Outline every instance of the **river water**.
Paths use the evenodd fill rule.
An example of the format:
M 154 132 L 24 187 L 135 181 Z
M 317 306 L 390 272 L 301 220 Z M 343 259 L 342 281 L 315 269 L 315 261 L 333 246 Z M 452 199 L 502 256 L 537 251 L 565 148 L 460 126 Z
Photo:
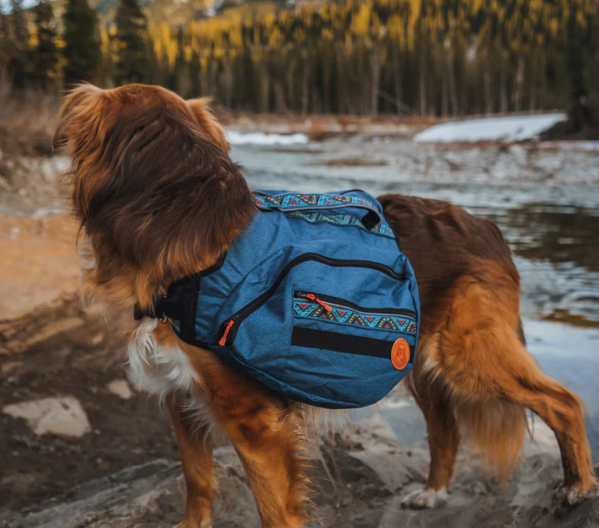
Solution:
M 368 144 L 336 142 L 282 147 L 247 145 L 233 147 L 232 157 L 244 167 L 244 172 L 252 188 L 293 190 L 315 192 L 359 188 L 376 195 L 389 192 L 396 192 L 429 198 L 450 200 L 476 215 L 491 219 L 499 225 L 513 250 L 522 281 L 522 314 L 529 349 L 545 372 L 561 381 L 583 399 L 589 414 L 587 426 L 595 457 L 599 455 L 599 186 L 549 182 L 519 182 L 516 177 L 509 182 L 495 183 L 487 178 L 473 178 L 470 183 L 458 172 L 454 178 L 436 179 L 432 177 L 413 176 L 402 169 L 401 159 L 392 166 L 371 160 L 370 166 L 355 166 L 363 153 L 370 152 Z M 424 423 L 415 404 L 404 399 L 394 399 L 381 406 L 381 411 L 404 444 L 419 440 L 425 433 Z M 356 417 L 365 417 L 369 411 L 360 411 Z M 341 154 L 346 161 L 336 162 Z

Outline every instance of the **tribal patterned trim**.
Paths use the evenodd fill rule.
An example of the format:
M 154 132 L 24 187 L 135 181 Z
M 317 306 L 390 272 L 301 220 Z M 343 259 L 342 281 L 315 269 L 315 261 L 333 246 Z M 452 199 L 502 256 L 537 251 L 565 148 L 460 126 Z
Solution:
M 379 211 L 378 207 L 373 203 L 357 197 L 343 195 L 321 194 L 306 195 L 302 194 L 287 194 L 278 196 L 254 194 L 256 206 L 263 209 L 270 209 L 274 208 L 285 209 L 290 209 L 324 207 L 345 206 L 358 205 Z
M 293 311 L 295 317 L 324 320 L 331 323 L 356 327 L 357 326 L 377 330 L 407 333 L 415 335 L 417 331 L 417 325 L 415 321 L 409 317 L 384 314 L 361 313 L 351 308 L 332 306 L 332 311 L 328 312 L 319 304 L 313 301 L 294 299 L 293 304 Z
M 351 215 L 317 213 L 306 213 L 298 211 L 291 211 L 285 214 L 293 217 L 300 218 L 311 223 L 319 223 L 323 222 L 341 226 L 353 226 L 358 227 L 368 232 L 382 235 L 391 238 L 396 238 L 391 228 L 387 223 L 383 221 L 377 226 L 371 229 L 369 229 L 363 224 L 359 218 Z

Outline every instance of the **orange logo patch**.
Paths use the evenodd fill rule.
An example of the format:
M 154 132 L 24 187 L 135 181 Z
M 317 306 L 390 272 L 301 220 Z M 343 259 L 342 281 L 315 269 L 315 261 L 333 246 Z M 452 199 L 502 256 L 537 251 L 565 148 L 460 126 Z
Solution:
M 400 370 L 404 369 L 409 362 L 410 358 L 410 348 L 408 343 L 405 339 L 401 338 L 395 341 L 392 348 L 391 357 L 391 362 L 395 369 Z

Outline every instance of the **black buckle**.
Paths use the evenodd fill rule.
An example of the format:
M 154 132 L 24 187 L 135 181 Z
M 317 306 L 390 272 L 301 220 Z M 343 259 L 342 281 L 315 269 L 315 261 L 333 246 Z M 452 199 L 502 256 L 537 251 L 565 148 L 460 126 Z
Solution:
M 161 319 L 164 323 L 169 318 L 181 320 L 183 314 L 181 298 L 179 289 L 175 292 L 175 288 L 170 288 L 167 296 L 155 300 L 151 309 L 149 310 L 143 310 L 137 303 L 134 308 L 134 317 L 137 322 L 145 317 Z

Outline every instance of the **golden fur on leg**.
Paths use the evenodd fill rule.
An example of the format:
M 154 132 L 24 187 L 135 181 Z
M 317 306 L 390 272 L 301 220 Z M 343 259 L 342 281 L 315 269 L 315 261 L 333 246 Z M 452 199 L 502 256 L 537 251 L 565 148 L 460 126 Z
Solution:
M 229 437 L 241 460 L 249 480 L 264 527 L 300 528 L 307 518 L 304 508 L 308 483 L 305 473 L 305 460 L 300 452 L 305 451 L 304 430 L 301 408 L 261 387 L 251 380 L 235 372 L 221 363 L 215 355 L 208 351 L 203 351 L 180 341 L 169 325 L 160 325 L 156 330 L 158 342 L 165 347 L 179 346 L 188 357 L 196 371 L 202 373 L 201 383 L 197 384 L 194 392 L 207 406 L 210 419 Z M 185 458 L 182 453 L 183 465 L 190 465 L 184 472 L 199 472 L 197 456 Z M 199 502 L 203 493 L 201 487 L 194 486 L 191 491 L 199 497 L 193 499 Z M 187 437 L 183 437 L 183 445 L 187 446 Z M 177 414 L 173 420 L 177 429 Z
M 214 478 L 212 446 L 209 429 L 206 425 L 198 426 L 184 410 L 184 406 L 177 400 L 177 395 L 171 394 L 167 399 L 168 408 L 176 435 L 186 485 L 187 493 L 184 519 L 179 528 L 209 528 L 211 524 L 211 505 L 215 495 L 216 487 Z

